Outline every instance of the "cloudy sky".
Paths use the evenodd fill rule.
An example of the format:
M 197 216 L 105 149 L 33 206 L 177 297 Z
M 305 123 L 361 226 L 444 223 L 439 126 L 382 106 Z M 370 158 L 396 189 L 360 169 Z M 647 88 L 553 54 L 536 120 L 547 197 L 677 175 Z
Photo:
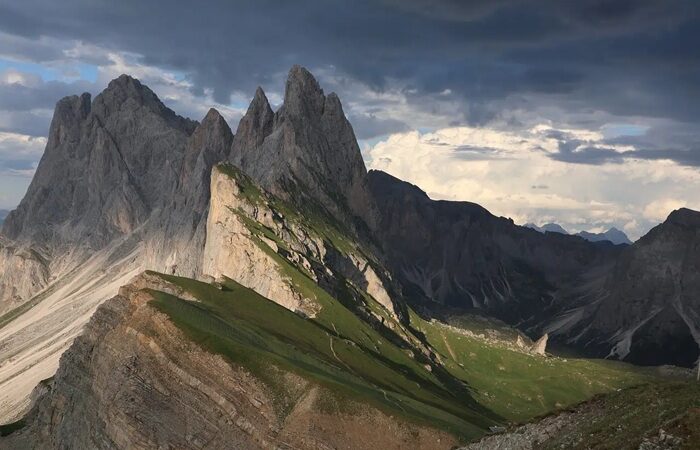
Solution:
M 273 103 L 279 103 L 287 70 L 295 63 L 304 65 L 316 75 L 325 89 L 339 94 L 358 137 L 368 166 L 384 170 L 419 185 L 435 198 L 471 200 L 520 223 L 556 221 L 572 231 L 605 229 L 615 225 L 636 239 L 678 206 L 700 207 L 700 3 L 695 0 L 306 0 L 194 1 L 0 0 L 0 209 L 16 206 L 42 153 L 54 103 L 63 96 L 87 91 L 96 94 L 115 76 L 126 72 L 143 80 L 176 112 L 200 120 L 211 105 L 222 111 L 234 128 L 258 84 L 263 86 Z

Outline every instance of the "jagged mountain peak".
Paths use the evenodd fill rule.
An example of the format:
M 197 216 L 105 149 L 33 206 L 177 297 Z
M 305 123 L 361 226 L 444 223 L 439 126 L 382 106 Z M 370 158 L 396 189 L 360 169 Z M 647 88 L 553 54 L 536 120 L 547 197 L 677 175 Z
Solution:
M 219 111 L 214 108 L 210 108 L 205 116 L 202 121 L 196 129 L 197 130 L 210 128 L 215 127 L 227 128 L 230 129 L 224 117 L 220 113 Z
M 132 118 L 141 115 L 143 111 L 148 111 L 160 117 L 171 126 L 188 134 L 192 133 L 197 126 L 197 122 L 180 116 L 166 106 L 150 88 L 132 76 L 123 74 L 110 82 L 105 90 L 95 97 L 92 106 L 92 112 L 103 122 L 114 116 L 128 116 Z
M 86 92 L 80 95 L 73 95 L 65 97 L 59 100 L 56 105 L 54 114 L 54 118 L 59 117 L 64 117 L 68 115 L 83 118 L 87 116 L 91 109 L 91 94 Z
M 241 137 L 250 138 L 261 141 L 270 131 L 274 115 L 264 90 L 260 87 L 258 87 L 250 104 L 245 114 L 239 123 L 237 134 L 241 134 Z
M 155 93 L 147 86 L 143 84 L 137 79 L 129 75 L 123 74 L 109 82 L 108 86 L 100 95 L 106 101 L 117 103 L 125 102 L 128 98 L 144 104 L 151 104 L 160 108 L 164 106 Z
M 208 172 L 212 165 L 223 160 L 227 157 L 233 138 L 233 134 L 225 118 L 214 108 L 210 108 L 200 124 L 197 127 L 188 141 L 185 151 L 185 159 L 182 170 L 185 176 L 188 172 L 193 169 L 198 157 L 203 156 L 206 160 L 205 166 L 209 168 L 202 167 L 201 170 Z M 217 149 L 212 155 L 211 148 Z
M 249 105 L 248 112 L 254 111 L 267 110 L 271 110 L 270 104 L 268 99 L 262 87 L 258 86 L 256 89 L 253 99 Z
M 289 115 L 305 117 L 315 117 L 320 116 L 323 112 L 326 99 L 323 91 L 318 82 L 308 70 L 298 65 L 294 65 L 291 69 L 288 75 L 285 89 L 284 104 L 284 110 Z
M 289 73 L 285 88 L 284 105 L 274 114 L 261 88 L 257 90 L 245 116 L 241 120 L 232 145 L 230 161 L 270 192 L 287 199 L 295 198 L 299 203 L 320 205 L 331 215 L 343 223 L 354 224 L 357 216 L 372 229 L 376 218 L 376 210 L 367 186 L 366 169 L 352 127 L 345 116 L 338 96 L 334 94 L 326 96 L 318 82 L 309 71 L 300 66 L 293 66 Z

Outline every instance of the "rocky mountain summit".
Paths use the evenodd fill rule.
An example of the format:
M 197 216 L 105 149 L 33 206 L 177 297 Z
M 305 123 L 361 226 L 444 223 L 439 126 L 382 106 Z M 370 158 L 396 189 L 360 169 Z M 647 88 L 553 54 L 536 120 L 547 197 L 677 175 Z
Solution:
M 373 198 L 369 192 L 364 163 L 352 127 L 345 116 L 340 101 L 334 92 L 326 96 L 313 76 L 306 69 L 295 65 L 290 71 L 285 90 L 284 105 L 274 114 L 263 91 L 258 89 L 246 115 L 242 118 L 233 143 L 230 161 L 271 193 L 301 205 L 309 201 L 317 202 L 331 213 L 338 221 L 372 229 L 376 227 L 377 213 Z
M 256 110 L 268 103 L 259 89 L 246 117 L 240 122 L 237 140 L 219 113 L 213 110 L 199 123 L 178 116 L 164 105 L 151 90 L 126 74 L 116 79 L 92 101 L 89 94 L 64 98 L 57 103 L 46 149 L 27 194 L 15 211 L 5 221 L 0 242 L 0 313 L 5 324 L 16 317 L 34 315 L 34 320 L 14 321 L 0 331 L 0 345 L 0 358 L 12 362 L 0 376 L 0 405 L 7 402 L 7 410 L 22 410 L 12 406 L 17 392 L 26 399 L 32 384 L 17 379 L 18 374 L 35 371 L 29 378 L 35 382 L 55 371 L 60 354 L 77 334 L 100 302 L 140 271 L 150 269 L 198 278 L 204 275 L 202 268 L 210 194 L 209 177 L 215 163 L 259 152 L 255 139 L 244 140 L 246 133 L 258 133 L 262 149 L 252 164 L 243 163 L 258 182 L 310 212 L 318 210 L 364 235 L 375 213 L 366 188 L 365 170 L 352 130 L 335 95 L 325 96 L 306 69 L 292 68 L 287 85 L 286 105 L 271 120 L 256 128 Z M 47 342 L 53 343 L 49 354 L 36 353 Z M 334 149 L 345 149 L 339 156 Z
M 547 354 L 550 343 L 570 345 L 580 352 L 649 364 L 672 363 L 691 366 L 698 356 L 697 260 L 700 213 L 681 209 L 634 245 L 622 246 L 521 227 L 470 202 L 433 201 L 417 187 L 382 172 L 366 170 L 354 133 L 335 94 L 326 95 L 308 70 L 295 65 L 287 78 L 283 105 L 275 112 L 259 88 L 234 134 L 220 114 L 212 108 L 199 124 L 169 110 L 147 86 L 124 74 L 98 95 L 70 96 L 58 101 L 45 152 L 26 196 L 5 221 L 0 236 L 0 424 L 0 448 L 154 448 L 168 443 L 184 448 L 330 448 L 370 444 L 378 448 L 448 448 L 514 422 L 521 422 L 611 390 L 656 380 L 649 372 L 613 362 L 566 359 Z

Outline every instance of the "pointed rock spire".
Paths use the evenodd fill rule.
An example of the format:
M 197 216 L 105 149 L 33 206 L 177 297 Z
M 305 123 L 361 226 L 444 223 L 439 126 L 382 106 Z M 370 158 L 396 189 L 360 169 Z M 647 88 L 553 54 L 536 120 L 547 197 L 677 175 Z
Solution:
M 233 134 L 228 124 L 222 115 L 214 108 L 210 108 L 202 121 L 196 129 L 193 135 L 198 134 L 207 134 L 211 135 L 213 133 L 219 136 L 228 137 L 232 138 Z
M 254 97 L 245 115 L 241 120 L 237 134 L 242 133 L 242 137 L 254 137 L 256 146 L 260 144 L 262 140 L 271 130 L 274 118 L 274 114 L 271 108 L 268 100 L 262 88 L 257 87 Z
M 264 187 L 276 195 L 304 203 L 320 205 L 342 223 L 356 224 L 362 221 L 372 229 L 376 221 L 375 207 L 369 191 L 365 166 L 351 126 L 345 117 L 340 101 L 335 93 L 325 96 L 319 84 L 309 71 L 300 66 L 293 66 L 287 79 L 283 106 L 274 115 L 262 90 L 258 90 L 245 116 L 240 122 L 233 144 L 230 161 L 244 171 Z
M 288 115 L 302 117 L 318 117 L 323 113 L 325 98 L 323 91 L 317 81 L 308 70 L 298 65 L 294 65 L 291 69 L 288 75 L 285 89 L 284 106 L 285 113 Z
M 181 171 L 180 184 L 185 185 L 196 180 L 196 185 L 203 184 L 208 193 L 208 184 L 207 180 L 212 166 L 217 163 L 227 159 L 233 138 L 233 134 L 226 121 L 216 109 L 211 108 L 200 124 L 190 137 L 185 149 L 185 154 Z M 195 187 L 189 187 L 185 189 L 192 189 Z
M 240 121 L 239 125 L 233 140 L 230 159 L 232 163 L 239 167 L 250 166 L 250 159 L 255 158 L 258 153 L 257 149 L 261 146 L 265 139 L 272 131 L 274 119 L 274 114 L 269 104 L 269 102 L 262 88 L 258 87 L 246 113 Z

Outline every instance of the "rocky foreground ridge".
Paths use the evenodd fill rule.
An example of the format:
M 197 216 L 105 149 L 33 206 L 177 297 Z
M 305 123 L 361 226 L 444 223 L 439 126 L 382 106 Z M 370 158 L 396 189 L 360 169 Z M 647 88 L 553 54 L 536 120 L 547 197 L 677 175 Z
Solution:
M 365 403 L 337 397 L 322 384 L 288 370 L 272 367 L 276 383 L 274 391 L 250 371 L 196 345 L 153 304 L 153 290 L 177 293 L 170 284 L 156 276 L 143 275 L 121 289 L 119 294 L 98 309 L 83 333 L 63 356 L 60 369 L 48 386 L 48 390 L 26 420 L 30 425 L 0 441 L 1 448 L 92 448 L 109 449 L 140 448 L 207 448 L 211 449 L 298 448 L 445 448 L 456 442 L 453 436 L 445 432 L 407 422 Z
M 294 383 L 280 387 L 255 370 L 254 358 L 236 359 L 238 354 L 279 340 L 279 347 L 268 348 L 269 366 L 301 378 L 299 386 L 323 386 L 319 402 L 357 396 L 358 405 L 332 401 L 360 414 L 347 423 L 365 424 L 368 417 L 386 424 L 393 432 L 381 437 L 388 448 L 406 446 L 406 428 L 419 430 L 421 447 L 474 438 L 505 422 L 526 420 L 615 388 L 650 380 L 647 375 L 623 365 L 542 357 L 523 350 L 543 334 L 590 354 L 652 364 L 669 362 L 691 366 L 697 358 L 699 308 L 695 286 L 699 213 L 682 209 L 634 245 L 626 247 L 523 228 L 472 203 L 434 201 L 416 187 L 381 172 L 367 173 L 350 125 L 335 94 L 326 95 L 309 72 L 297 65 L 289 72 L 283 106 L 274 113 L 260 88 L 234 134 L 215 109 L 199 123 L 175 115 L 140 81 L 122 75 L 97 96 L 69 97 L 58 102 L 45 153 L 25 198 L 3 223 L 0 247 L 0 423 L 17 421 L 38 397 L 37 384 L 57 373 L 26 418 L 26 427 L 7 440 L 62 449 L 67 444 L 145 448 L 170 438 L 194 448 L 249 428 L 237 446 L 281 447 L 289 427 L 301 427 L 290 413 L 305 405 L 313 411 L 306 426 L 338 422 L 318 414 L 318 402 L 295 396 Z M 206 373 L 191 374 L 190 353 L 228 363 L 232 383 L 246 383 L 269 404 L 281 395 L 285 402 L 256 411 L 243 408 L 247 394 L 219 403 L 222 387 Z M 475 311 L 519 327 L 506 346 L 468 330 L 465 313 Z M 189 435 L 186 428 L 152 421 L 160 415 L 176 414 L 164 397 L 201 412 L 201 419 Z M 252 305 L 280 315 L 272 328 L 263 327 L 267 316 L 250 317 L 224 306 L 250 296 L 257 295 Z M 132 283 L 96 315 L 84 336 L 57 363 L 101 303 Z M 314 447 L 307 428 L 293 447 Z M 146 357 L 144 366 L 133 367 L 128 352 Z M 162 359 L 159 352 L 179 348 L 186 354 Z M 202 393 L 221 407 L 215 411 L 201 411 L 206 402 Z M 79 431 L 78 421 L 93 415 L 95 422 Z M 155 287 L 137 277 L 149 269 L 163 274 L 146 276 Z M 134 341 L 130 329 L 151 337 Z M 105 368 L 116 371 L 121 378 L 107 379 Z M 657 351 L 666 344 L 676 346 L 677 351 Z M 141 375 L 151 380 L 141 392 Z M 70 419 L 78 431 L 69 437 Z M 243 416 L 252 426 L 236 423 Z

